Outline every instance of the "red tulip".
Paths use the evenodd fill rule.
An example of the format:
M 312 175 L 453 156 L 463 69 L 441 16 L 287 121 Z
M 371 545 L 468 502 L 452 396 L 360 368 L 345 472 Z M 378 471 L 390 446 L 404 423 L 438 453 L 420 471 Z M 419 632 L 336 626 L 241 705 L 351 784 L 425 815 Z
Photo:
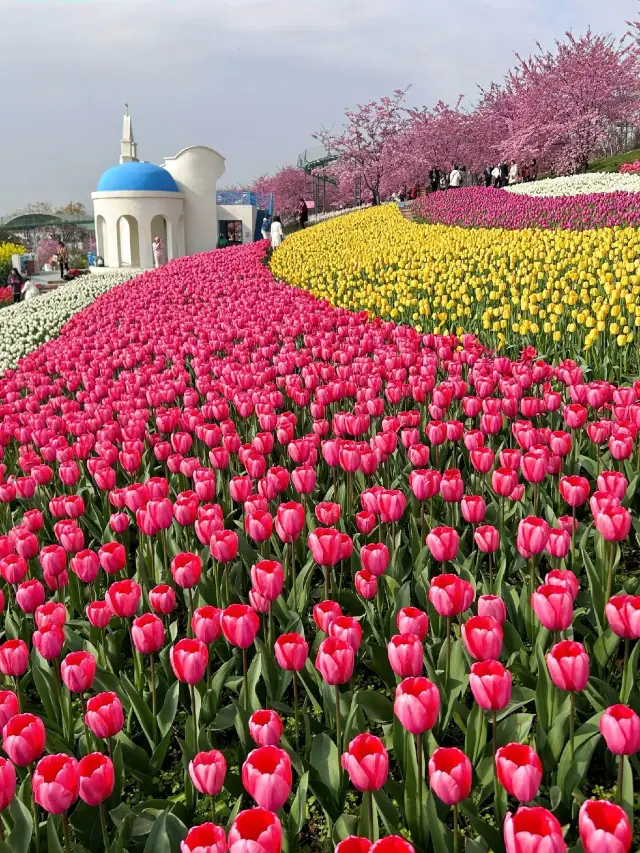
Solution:
M 438 718 L 440 707 L 440 695 L 437 687 L 425 677 L 406 678 L 396 688 L 394 707 L 394 712 L 404 728 L 412 734 L 420 734 L 433 728 Z
M 498 780 L 505 789 L 509 795 L 524 803 L 531 801 L 537 796 L 543 773 L 543 768 L 540 759 L 535 750 L 525 744 L 511 743 L 498 749 L 496 753 L 495 761 Z
M 382 543 L 371 543 L 362 547 L 360 553 L 360 557 L 363 568 L 369 571 L 373 575 L 377 577 L 381 576 L 387 569 L 390 557 L 388 549 L 386 545 Z
M 543 584 L 531 595 L 531 607 L 544 627 L 551 631 L 563 631 L 571 626 L 573 619 L 573 605 L 574 599 L 569 589 L 559 585 L 551 585 Z
M 339 522 L 341 511 L 339 504 L 331 502 L 320 502 L 315 509 L 315 515 L 320 524 L 328 527 L 332 527 Z
M 111 759 L 99 752 L 95 752 L 86 755 L 79 761 L 79 796 L 88 806 L 95 807 L 110 797 L 113 791 L 115 782 L 115 773 Z
M 13 715 L 5 725 L 2 732 L 3 741 L 2 746 L 14 765 L 24 767 L 31 764 L 41 756 L 45 748 L 46 734 L 45 728 L 41 719 L 33 714 L 26 713 Z
M 89 549 L 85 549 L 80 551 L 73 556 L 70 562 L 71 570 L 76 574 L 79 579 L 85 583 L 92 583 L 96 578 L 99 572 L 100 564 L 98 555 L 93 551 Z
M 239 546 L 239 540 L 236 532 L 229 530 L 221 530 L 219 531 L 214 531 L 211 536 L 209 545 L 213 558 L 220 563 L 228 563 L 235 559 L 237 555 Z
M 484 553 L 494 553 L 500 547 L 500 536 L 498 530 L 491 525 L 481 525 L 474 532 L 474 540 L 479 550 Z
M 101 546 L 98 552 L 100 564 L 107 574 L 115 574 L 121 571 L 125 568 L 127 559 L 125 549 L 122 544 L 115 542 L 108 542 Z
M 447 617 L 459 615 L 469 608 L 474 598 L 474 590 L 470 583 L 452 574 L 442 574 L 434 578 L 431 582 L 428 593 L 429 599 L 440 616 Z
M 281 720 L 278 714 L 272 710 L 258 710 L 252 714 L 249 720 L 249 731 L 252 738 L 259 746 L 277 746 L 283 733 L 284 728 Z
M 481 524 L 484 519 L 486 512 L 486 504 L 483 498 L 479 496 L 464 496 L 461 501 L 461 513 L 466 522 L 476 524 Z
M 291 764 L 288 754 L 283 750 L 275 746 L 262 746 L 250 752 L 242 767 L 242 782 L 249 795 L 263 808 L 276 811 L 283 807 L 289 796 L 292 784 L 292 777 Z
M 560 494 L 567 504 L 573 507 L 578 507 L 585 503 L 589 496 L 590 489 L 588 479 L 578 476 L 566 476 L 561 478 L 559 485 L 559 490 Z
M 281 853 L 282 839 L 282 828 L 279 818 L 274 813 L 263 808 L 255 808 L 240 812 L 235 819 L 230 829 L 228 837 L 229 853 Z
M 206 822 L 193 827 L 189 830 L 185 838 L 180 844 L 180 849 L 181 853 L 226 853 L 227 849 L 227 842 L 225 832 L 222 827 L 210 822 Z
M 359 595 L 366 600 L 370 600 L 376 596 L 378 589 L 378 584 L 376 576 L 371 573 L 367 568 L 357 571 L 354 577 L 354 586 Z
M 28 649 L 23 640 L 17 639 L 9 640 L 0 645 L 0 671 L 4 675 L 14 677 L 22 676 L 26 672 L 29 661 L 29 654 Z
M 114 582 L 107 590 L 105 597 L 108 604 L 115 615 L 124 618 L 130 618 L 136 613 L 142 593 L 140 585 L 130 579 Z
M 199 639 L 182 639 L 170 648 L 170 659 L 173 671 L 179 681 L 192 685 L 196 684 L 203 679 L 209 657 L 207 647 Z
M 353 785 L 360 791 L 376 791 L 383 787 L 387 780 L 389 764 L 388 753 L 379 737 L 366 733 L 358 734 L 350 743 L 347 751 L 341 755 L 341 766 L 346 770 Z
M 619 805 L 603 800 L 587 800 L 582 805 L 579 812 L 579 829 L 580 837 L 585 853 L 629 853 L 632 841 L 632 829 L 626 813 Z
M 272 534 L 273 526 L 273 520 L 271 515 L 265 511 L 259 511 L 245 516 L 245 531 L 249 537 L 258 543 L 268 540 Z
M 202 794 L 214 797 L 218 794 L 222 787 L 226 773 L 227 765 L 223 754 L 214 749 L 207 752 L 199 752 L 189 764 L 189 776 L 195 788 Z
M 69 691 L 76 693 L 81 693 L 91 688 L 95 677 L 97 665 L 95 657 L 88 652 L 80 651 L 76 652 L 72 652 L 63 659 L 60 669 L 60 673 L 62 680 Z
M 106 601 L 94 601 L 89 604 L 86 609 L 87 617 L 91 625 L 97 628 L 102 629 L 106 628 L 114 614 L 109 605 Z
M 416 634 L 422 643 L 427 635 L 429 624 L 428 617 L 426 613 L 414 607 L 409 606 L 401 609 L 398 613 L 396 619 L 396 625 L 400 634 Z
M 312 552 L 315 561 L 321 566 L 334 566 L 340 561 L 342 545 L 341 538 L 341 534 L 338 530 L 331 528 L 318 528 L 308 536 L 308 545 Z
M 337 638 L 342 640 L 352 647 L 355 655 L 358 652 L 362 639 L 363 632 L 359 622 L 353 617 L 345 615 L 339 615 L 331 623 L 329 627 L 329 636 Z
M 274 647 L 276 659 L 279 666 L 283 669 L 291 671 L 299 671 L 304 668 L 308 655 L 309 648 L 307 643 L 302 635 L 295 633 L 290 633 L 278 637 Z
M 447 805 L 456 805 L 469 796 L 472 782 L 472 766 L 470 760 L 460 749 L 440 747 L 433 752 L 428 764 L 430 785 L 435 794 Z
M 416 853 L 413 845 L 401 836 L 390 835 L 380 839 L 371 846 L 369 853 Z
M 440 562 L 445 562 L 454 560 L 458 553 L 459 541 L 459 537 L 457 533 L 452 527 L 442 526 L 433 529 L 426 537 L 426 543 L 434 559 Z
M 149 593 L 149 601 L 152 608 L 155 612 L 163 615 L 167 615 L 173 612 L 176 602 L 176 594 L 172 587 L 164 584 L 154 587 Z
M 604 507 L 594 518 L 596 528 L 606 541 L 610 541 L 619 542 L 626 538 L 629 532 L 631 524 L 631 516 L 628 510 L 622 507 Z
M 471 690 L 476 701 L 483 710 L 502 710 L 508 706 L 511 697 L 512 681 L 511 673 L 498 661 L 494 660 L 489 660 L 475 663 L 471 666 L 470 683 Z
M 598 476 L 597 483 L 598 489 L 603 492 L 608 492 L 613 494 L 620 502 L 624 499 L 629 485 L 627 480 L 622 472 L 612 471 L 605 471 Z
M 222 631 L 226 639 L 230 644 L 245 650 L 252 644 L 260 626 L 260 620 L 254 609 L 247 605 L 239 604 L 232 604 L 221 613 L 221 623 Z
M 475 616 L 468 619 L 462 626 L 462 635 L 465 646 L 470 656 L 479 661 L 497 660 L 501 652 L 503 637 L 503 629 L 496 619 L 489 616 Z
M 521 555 L 527 559 L 539 554 L 543 551 L 547 543 L 549 536 L 549 526 L 545 520 L 536 516 L 530 516 L 521 520 L 518 527 L 517 538 L 517 548 Z
M 11 718 L 19 713 L 19 708 L 17 696 L 13 691 L 7 690 L 0 690 L 0 729 L 2 729 Z
M 15 768 L 12 762 L 4 758 L 0 758 L 0 812 L 8 807 L 12 801 L 15 795 L 16 783 L 16 773 Z
M 259 594 L 269 602 L 276 600 L 281 593 L 284 583 L 284 575 L 282 566 L 279 562 L 271 560 L 263 560 L 251 567 L 251 579 L 255 589 Z
M 80 781 L 78 761 L 65 754 L 61 753 L 46 756 L 39 761 L 32 776 L 32 785 L 34 800 L 46 811 L 52 814 L 63 814 L 78 799 Z
M 200 557 L 192 553 L 187 552 L 177 554 L 173 559 L 170 566 L 172 575 L 175 583 L 183 589 L 190 589 L 198 585 L 201 576 L 202 564 Z
M 346 683 L 352 677 L 355 661 L 355 653 L 352 647 L 345 641 L 334 637 L 327 637 L 319 646 L 315 664 L 327 684 L 334 685 Z
M 518 474 L 510 468 L 503 468 L 495 469 L 492 475 L 492 488 L 495 493 L 503 497 L 509 497 L 517 485 L 518 481 Z
M 43 658 L 50 660 L 57 658 L 60 654 L 65 641 L 65 635 L 63 630 L 57 625 L 48 625 L 33 632 L 32 641 L 34 646 Z
M 328 634 L 331 623 L 333 620 L 342 614 L 342 610 L 339 604 L 331 600 L 326 600 L 314 606 L 313 611 L 313 618 L 318 628 L 326 634 Z
M 44 603 L 45 599 L 45 591 L 43 586 L 40 581 L 33 579 L 34 580 L 25 581 L 19 585 L 16 591 L 16 602 L 21 609 L 26 613 L 31 614 L 35 613 L 36 609 Z
M 556 817 L 546 809 L 541 807 L 520 807 L 514 816 L 509 811 L 505 817 L 503 833 L 507 853 L 561 853 L 565 853 L 567 847 L 562 834 L 562 828 Z
M 550 652 L 546 654 L 547 665 L 550 677 L 556 686 L 561 689 L 572 692 L 579 692 L 586 686 L 589 676 L 589 658 L 583 645 L 569 640 L 565 640 L 553 646 Z
M 87 710 L 85 716 L 85 722 L 87 726 L 96 737 L 103 739 L 115 736 L 124 727 L 124 714 L 122 705 L 116 694 L 112 692 L 104 692 L 91 697 L 87 702 Z
M 165 631 L 163 621 L 157 616 L 150 613 L 146 613 L 132 621 L 131 634 L 133 643 L 137 651 L 141 654 L 152 654 L 160 650 L 164 644 L 165 636 Z
M 605 739 L 608 749 L 616 755 L 633 755 L 640 750 L 640 718 L 631 708 L 622 704 L 617 704 L 606 709 L 599 721 L 599 728 Z
M 221 631 L 221 617 L 222 611 L 218 608 L 208 605 L 195 609 L 192 618 L 191 623 L 193 631 L 197 639 L 207 645 L 214 643 L 219 638 Z
M 390 666 L 396 675 L 403 678 L 420 676 L 423 668 L 423 647 L 419 636 L 408 634 L 399 634 L 392 637 L 387 647 Z
M 373 843 L 367 838 L 356 836 L 348 836 L 336 845 L 334 849 L 334 853 L 369 853 Z

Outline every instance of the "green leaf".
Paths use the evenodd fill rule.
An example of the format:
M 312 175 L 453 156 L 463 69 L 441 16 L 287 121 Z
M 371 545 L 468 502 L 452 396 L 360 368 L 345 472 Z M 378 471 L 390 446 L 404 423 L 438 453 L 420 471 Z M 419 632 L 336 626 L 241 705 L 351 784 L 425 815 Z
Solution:
M 306 822 L 306 808 L 309 773 L 305 772 L 299 779 L 298 788 L 288 816 L 288 822 L 289 832 L 293 835 L 298 835 L 302 830 Z
M 640 642 L 636 642 L 630 655 L 627 665 L 627 672 L 624 680 L 623 689 L 620 697 L 620 701 L 627 704 L 632 691 L 635 684 L 638 661 L 640 654 Z
M 167 817 L 171 807 L 167 808 L 157 817 L 149 834 L 144 849 L 144 853 L 172 853 L 170 841 L 167 832 Z
M 427 802 L 427 812 L 428 824 L 433 844 L 434 853 L 451 853 L 453 846 L 452 834 L 449 830 L 440 820 L 437 813 L 436 806 L 433 793 L 430 790 Z
M 592 612 L 596 622 L 599 634 L 602 634 L 606 628 L 602 623 L 602 617 L 604 613 L 604 599 L 605 593 L 600 576 L 592 561 L 586 549 L 581 550 L 585 568 L 587 572 L 593 607 Z
M 150 708 L 145 702 L 134 686 L 129 680 L 125 673 L 122 672 L 119 677 L 128 695 L 137 718 L 151 746 L 155 747 L 153 732 L 153 716 Z
M 575 755 L 571 756 L 571 743 L 567 744 L 562 754 L 558 767 L 557 784 L 561 789 L 565 798 L 565 802 L 569 802 L 572 793 L 575 789 L 580 787 L 588 769 L 595 748 L 601 737 L 598 723 L 602 714 L 597 714 L 592 717 L 576 731 L 574 740 L 575 744 Z
M 168 688 L 163 705 L 160 711 L 157 715 L 158 730 L 163 738 L 170 730 L 177 712 L 179 697 L 180 683 L 176 681 Z
M 497 742 L 500 747 L 512 742 L 517 743 L 525 743 L 527 739 L 534 718 L 534 714 L 522 713 L 511 715 L 500 722 L 497 727 Z
M 460 812 L 464 815 L 475 831 L 486 843 L 489 849 L 495 853 L 500 853 L 504 848 L 503 839 L 502 835 L 495 827 L 488 823 L 479 816 L 476 805 L 471 798 L 468 798 L 461 802 L 459 806 Z
M 487 728 L 484 713 L 481 707 L 475 702 L 467 720 L 467 726 L 465 742 L 465 753 L 470 759 L 472 764 L 475 765 L 481 756 L 487 743 Z
M 333 741 L 325 732 L 318 734 L 313 738 L 310 755 L 310 764 L 320 780 L 336 799 L 340 786 L 340 769 L 338 749 Z
M 33 821 L 31 813 L 25 804 L 21 801 L 19 797 L 15 797 L 10 804 L 8 808 L 8 812 L 13 822 L 13 828 L 6 840 L 8 846 L 12 853 L 28 853 L 29 848 L 33 832 Z
M 336 844 L 350 836 L 357 834 L 357 817 L 352 815 L 343 814 L 334 822 L 332 836 L 333 842 Z
M 399 833 L 398 811 L 387 794 L 385 793 L 384 788 L 373 792 L 373 794 L 378 813 L 382 819 L 387 833 L 391 835 Z
M 633 775 L 631 765 L 627 756 L 621 756 L 618 758 L 624 762 L 623 769 L 622 800 L 622 806 L 627 814 L 631 825 L 633 828 L 634 814 L 634 796 Z
M 47 853 L 63 853 L 63 848 L 58 833 L 58 829 L 53 815 L 51 813 L 48 817 L 46 826 L 47 826 L 46 834 L 47 836 Z
M 356 700 L 358 704 L 372 721 L 378 723 L 390 723 L 393 719 L 393 703 L 385 696 L 378 692 L 361 690 L 356 693 Z

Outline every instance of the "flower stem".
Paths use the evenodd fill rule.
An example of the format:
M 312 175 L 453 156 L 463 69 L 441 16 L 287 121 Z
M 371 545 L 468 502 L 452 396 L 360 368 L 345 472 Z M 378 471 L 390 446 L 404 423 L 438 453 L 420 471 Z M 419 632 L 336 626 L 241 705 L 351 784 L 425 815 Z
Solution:
M 445 684 L 445 691 L 447 688 L 449 679 L 450 671 L 451 649 L 451 616 L 447 616 L 446 627 L 447 636 L 446 640 L 447 644 L 446 653 Z
M 248 711 L 248 678 L 247 655 L 247 650 L 243 648 L 243 682 L 244 704 L 244 708 L 245 712 Z
M 623 786 L 624 764 L 624 756 L 619 754 L 619 763 L 617 780 L 616 793 L 616 802 L 620 805 L 622 805 L 623 793 Z
M 150 657 L 151 679 L 152 703 L 153 729 L 153 735 L 154 745 L 157 741 L 157 707 L 156 684 L 155 661 L 154 653 L 151 653 Z
M 103 840 L 104 847 L 105 853 L 109 853 L 110 849 L 110 844 L 108 834 L 108 830 L 106 820 L 105 809 L 104 802 L 101 802 L 99 806 L 100 817 Z
M 340 763 L 341 753 L 341 725 L 340 702 L 340 697 L 339 686 L 334 684 L 335 696 L 335 705 L 336 727 L 336 744 L 338 752 L 338 758 Z
M 293 672 L 293 684 L 294 706 L 295 731 L 296 745 L 296 752 L 299 753 L 299 717 L 298 698 L 297 675 L 295 670 Z
M 453 853 L 458 853 L 459 847 L 459 837 L 458 814 L 458 808 L 457 804 L 453 806 Z
M 69 834 L 69 827 L 67 814 L 66 812 L 62 814 L 62 823 L 64 839 L 65 849 L 65 853 L 71 853 L 70 839 Z
M 416 737 L 417 759 L 418 791 L 418 830 L 420 835 L 422 835 L 422 803 L 423 781 L 423 733 L 418 733 Z
M 197 739 L 198 741 L 197 732 L 196 705 L 195 694 L 195 688 L 193 684 L 190 685 L 191 702 L 192 708 L 193 724 L 194 746 L 196 752 L 198 751 L 197 746 Z
M 570 711 L 569 722 L 570 744 L 571 759 L 573 763 L 574 757 L 574 738 L 575 716 L 575 693 L 571 692 L 570 695 Z

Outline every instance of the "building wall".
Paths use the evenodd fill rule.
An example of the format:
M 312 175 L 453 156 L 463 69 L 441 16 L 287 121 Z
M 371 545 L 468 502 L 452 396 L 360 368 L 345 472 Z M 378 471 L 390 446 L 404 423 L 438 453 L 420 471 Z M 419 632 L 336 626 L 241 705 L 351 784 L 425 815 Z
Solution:
M 218 219 L 221 221 L 242 221 L 242 227 L 243 243 L 249 243 L 254 241 L 257 212 L 257 207 L 250 205 L 221 205 L 218 205 Z
M 217 181 L 225 171 L 225 159 L 213 149 L 202 146 L 193 146 L 185 149 L 176 155 L 165 159 L 165 167 L 176 181 L 184 197 L 184 216 L 186 243 L 185 250 L 187 255 L 213 250 L 217 247 L 218 233 L 218 220 L 216 199 Z
M 92 194 L 96 227 L 97 253 L 103 257 L 106 267 L 118 267 L 124 262 L 127 266 L 131 261 L 131 254 L 139 256 L 139 266 L 145 269 L 154 267 L 152 244 L 153 236 L 151 223 L 155 216 L 163 216 L 167 222 L 167 240 L 165 246 L 165 259 L 169 260 L 181 254 L 180 248 L 184 245 L 184 198 L 182 193 L 139 192 L 97 192 Z M 132 227 L 132 219 L 137 225 L 137 245 L 133 254 L 122 245 Z M 128 228 L 118 224 L 120 217 L 128 217 Z

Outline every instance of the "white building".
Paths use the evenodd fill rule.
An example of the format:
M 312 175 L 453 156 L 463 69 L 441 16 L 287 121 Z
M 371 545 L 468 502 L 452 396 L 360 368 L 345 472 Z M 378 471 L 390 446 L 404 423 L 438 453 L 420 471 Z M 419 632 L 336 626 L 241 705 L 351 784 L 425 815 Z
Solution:
M 204 146 L 189 146 L 159 166 L 138 160 L 131 119 L 128 113 L 124 117 L 119 164 L 108 169 L 102 175 L 93 196 L 97 252 L 107 268 L 128 267 L 150 268 L 154 266 L 153 241 L 156 236 L 164 243 L 164 260 L 216 249 L 222 229 L 234 237 L 236 242 L 248 243 L 254 240 L 257 220 L 256 198 L 249 193 L 222 193 L 218 204 L 217 182 L 225 170 L 225 159 L 214 149 Z

